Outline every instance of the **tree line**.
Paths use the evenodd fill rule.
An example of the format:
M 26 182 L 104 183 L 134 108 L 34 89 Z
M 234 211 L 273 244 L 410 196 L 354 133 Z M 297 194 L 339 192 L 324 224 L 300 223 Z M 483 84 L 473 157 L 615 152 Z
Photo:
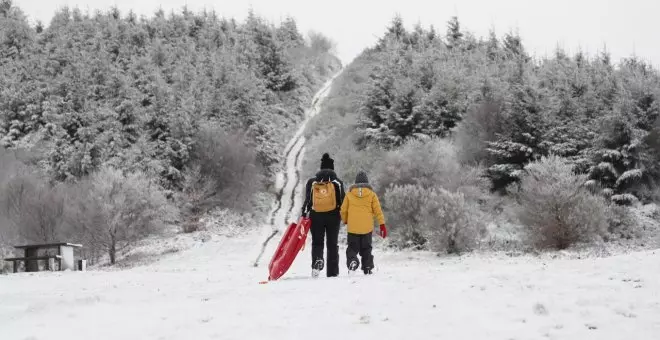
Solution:
M 559 48 L 550 56 L 535 59 L 527 53 L 519 36 L 510 32 L 500 39 L 492 31 L 487 39 L 479 39 L 462 31 L 457 17 L 449 21 L 445 39 L 440 39 L 433 28 L 426 30 L 417 25 L 411 33 L 405 30 L 400 18 L 396 18 L 375 49 L 382 61 L 371 75 L 360 110 L 364 115 L 361 132 L 367 143 L 375 143 L 388 147 L 401 145 L 407 138 L 419 136 L 455 137 L 460 144 L 465 162 L 481 162 L 488 166 L 487 173 L 494 190 L 503 190 L 511 183 L 519 181 L 522 168 L 529 162 L 551 154 L 567 158 L 577 173 L 589 174 L 590 183 L 617 202 L 627 205 L 637 199 L 649 201 L 660 175 L 658 146 L 660 79 L 658 71 L 642 59 L 635 57 L 627 58 L 614 66 L 606 50 L 591 58 L 580 51 L 571 57 Z
M 333 54 L 334 42 L 317 32 L 305 36 L 298 29 L 295 19 L 287 18 L 276 26 L 250 12 L 243 22 L 221 17 L 214 10 L 194 13 L 184 7 L 181 11 L 167 13 L 158 9 L 151 17 L 139 16 L 132 12 L 123 13 L 118 8 L 83 14 L 78 8 L 62 8 L 55 13 L 48 25 L 38 22 L 32 26 L 22 11 L 11 0 L 0 0 L 0 141 L 2 162 L 16 162 L 17 174 L 4 176 L 0 196 L 5 198 L 1 224 L 5 240 L 47 241 L 62 236 L 66 229 L 82 228 L 82 216 L 37 223 L 54 231 L 38 234 L 18 217 L 30 215 L 22 211 L 15 191 L 28 186 L 16 183 L 24 181 L 52 196 L 43 203 L 70 195 L 74 187 L 88 184 L 112 197 L 97 204 L 106 205 L 116 199 L 136 208 L 129 200 L 169 202 L 170 214 L 162 214 L 162 223 L 180 223 L 194 229 L 196 220 L 215 206 L 246 210 L 258 192 L 267 191 L 279 166 L 279 155 L 288 136 L 302 119 L 305 107 L 320 84 L 342 66 Z M 134 228 L 134 232 L 113 233 L 98 231 L 107 237 L 134 238 L 148 223 L 136 212 L 116 211 L 110 214 L 122 228 Z M 103 210 L 99 205 L 79 208 L 89 213 L 85 219 Z M 152 189 L 137 192 L 127 187 L 126 183 L 139 184 Z M 85 237 L 85 232 L 69 233 L 74 241 Z M 67 195 L 54 193 L 57 189 L 66 187 Z M 146 215 L 153 214 L 147 208 L 141 210 Z
M 635 224 L 627 207 L 659 201 L 660 158 L 658 134 L 660 130 L 660 73 L 640 57 L 629 57 L 615 64 L 605 49 L 592 57 L 582 52 L 570 55 L 558 48 L 552 55 L 539 57 L 528 54 L 520 36 L 512 31 L 500 37 L 494 32 L 481 39 L 463 29 L 455 16 L 449 21 L 444 32 L 418 25 L 408 30 L 400 17 L 395 17 L 377 43 L 363 52 L 343 73 L 326 103 L 325 113 L 310 124 L 311 146 L 308 151 L 309 158 L 322 149 L 334 152 L 339 168 L 350 181 L 359 168 L 370 170 L 394 222 L 394 238 L 401 244 L 445 244 L 440 248 L 455 251 L 474 247 L 477 240 L 489 239 L 487 231 L 500 222 L 525 226 L 523 233 L 531 243 L 563 248 L 580 241 L 610 238 Z M 592 222 L 575 207 L 593 212 Z M 532 209 L 542 201 L 541 209 L 553 210 L 542 213 Z

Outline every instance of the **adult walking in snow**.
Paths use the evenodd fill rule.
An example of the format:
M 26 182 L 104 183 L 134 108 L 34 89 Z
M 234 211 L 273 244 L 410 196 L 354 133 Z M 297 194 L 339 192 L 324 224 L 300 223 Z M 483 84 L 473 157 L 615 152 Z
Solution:
M 326 153 L 322 156 L 320 169 L 315 176 L 307 181 L 305 189 L 305 198 L 302 210 L 302 216 L 308 216 L 311 220 L 312 247 L 311 251 L 312 259 L 312 274 L 315 278 L 325 266 L 327 277 L 337 276 L 339 272 L 338 236 L 340 225 L 340 208 L 345 195 L 343 182 L 338 177 L 334 170 L 334 160 Z M 326 242 L 327 254 L 327 267 L 324 260 L 324 238 Z

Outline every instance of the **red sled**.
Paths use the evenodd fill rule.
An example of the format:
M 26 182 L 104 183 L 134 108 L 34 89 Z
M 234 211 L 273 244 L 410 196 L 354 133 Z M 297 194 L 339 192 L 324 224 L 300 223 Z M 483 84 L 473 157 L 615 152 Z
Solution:
M 283 276 L 290 267 L 298 254 L 304 247 L 307 235 L 311 225 L 311 220 L 306 217 L 301 217 L 297 223 L 291 223 L 287 229 L 277 248 L 269 265 L 269 281 L 276 280 Z

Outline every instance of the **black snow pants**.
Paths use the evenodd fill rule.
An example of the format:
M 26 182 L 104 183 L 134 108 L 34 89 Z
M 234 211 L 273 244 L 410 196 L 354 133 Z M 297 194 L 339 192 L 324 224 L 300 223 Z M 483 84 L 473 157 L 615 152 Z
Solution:
M 348 233 L 347 238 L 348 247 L 346 251 L 347 265 L 350 270 L 350 263 L 354 261 L 360 264 L 360 261 L 357 256 L 359 254 L 362 260 L 362 264 L 361 269 L 365 272 L 374 268 L 374 258 L 372 254 L 372 233 L 364 234 L 356 234 Z
M 323 260 L 324 250 L 324 238 L 326 238 L 327 254 L 327 260 L 325 264 L 327 277 L 333 277 L 338 275 L 339 271 L 338 237 L 340 226 L 340 215 L 338 209 L 330 212 L 310 212 L 312 243 L 312 269 L 318 260 Z

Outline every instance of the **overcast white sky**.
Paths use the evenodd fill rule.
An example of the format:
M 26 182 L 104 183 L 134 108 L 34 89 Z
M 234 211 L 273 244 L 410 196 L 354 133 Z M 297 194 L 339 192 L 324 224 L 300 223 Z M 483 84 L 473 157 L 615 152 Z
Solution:
M 311 29 L 322 32 L 337 42 L 339 56 L 345 62 L 349 62 L 364 48 L 373 44 L 382 33 L 396 13 L 400 14 L 409 28 L 419 21 L 426 27 L 433 24 L 440 32 L 445 33 L 447 19 L 456 14 L 464 27 L 478 36 L 486 36 L 492 26 L 500 37 L 510 30 L 518 29 L 527 48 L 537 55 L 551 54 L 558 44 L 572 53 L 580 48 L 592 56 L 606 44 L 614 60 L 634 54 L 652 62 L 655 66 L 660 66 L 660 19 L 660 0 L 463 0 L 459 1 L 425 0 L 337 0 L 321 1 L 297 0 L 132 0 L 13 0 L 33 20 L 39 19 L 48 24 L 56 8 L 67 5 L 85 10 L 106 9 L 115 4 L 123 12 L 133 9 L 136 13 L 150 16 L 160 5 L 165 10 L 178 9 L 187 4 L 191 10 L 214 9 L 222 16 L 244 19 L 250 6 L 258 14 L 276 22 L 288 15 L 296 18 L 300 29 L 305 32 Z

